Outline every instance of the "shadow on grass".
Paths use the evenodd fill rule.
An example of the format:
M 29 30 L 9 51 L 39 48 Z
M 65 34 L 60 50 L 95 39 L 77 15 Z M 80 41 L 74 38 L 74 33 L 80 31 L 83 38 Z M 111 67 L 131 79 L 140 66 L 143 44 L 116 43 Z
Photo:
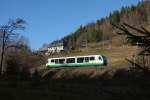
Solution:
M 71 78 L 67 78 L 67 74 L 65 74 L 63 78 L 53 79 L 53 75 L 57 74 L 55 72 L 51 72 L 41 78 L 37 72 L 36 71 L 32 78 L 25 80 L 19 80 L 15 81 L 15 78 L 13 81 L 6 78 L 4 81 L 4 79 L 0 81 L 0 93 L 1 93 L 0 97 L 5 99 L 6 100 L 10 98 L 12 98 L 15 100 L 20 100 L 18 99 L 27 100 L 33 99 L 42 100 L 69 100 L 67 99 L 76 100 L 84 100 L 82 99 L 91 100 L 121 100 L 119 99 L 126 100 L 134 100 L 132 99 L 139 100 L 146 100 L 150 99 L 150 78 L 149 76 L 145 77 L 145 75 L 142 71 L 136 70 L 138 71 L 132 70 L 121 69 L 114 71 L 110 70 L 105 72 L 103 75 L 92 78 L 89 77 L 94 74 L 93 73 L 80 75 L 75 75 Z

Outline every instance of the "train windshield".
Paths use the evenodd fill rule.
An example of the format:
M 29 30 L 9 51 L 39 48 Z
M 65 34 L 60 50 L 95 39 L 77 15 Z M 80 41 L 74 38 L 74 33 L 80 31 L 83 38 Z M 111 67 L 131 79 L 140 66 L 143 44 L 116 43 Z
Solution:
M 105 60 L 107 60 L 105 56 L 102 56 L 103 60 L 107 61 Z
M 104 63 L 104 65 L 107 65 L 108 61 L 107 63 L 107 58 L 104 56 L 102 56 Z

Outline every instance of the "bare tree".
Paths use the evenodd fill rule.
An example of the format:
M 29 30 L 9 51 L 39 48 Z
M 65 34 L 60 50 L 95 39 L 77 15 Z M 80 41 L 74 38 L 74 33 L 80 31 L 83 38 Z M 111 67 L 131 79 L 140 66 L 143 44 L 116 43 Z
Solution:
M 17 32 L 15 31 L 20 30 L 24 30 L 25 26 L 24 28 L 25 21 L 22 19 L 18 18 L 15 20 L 9 20 L 9 22 L 5 25 L 1 25 L 0 28 L 0 34 L 1 38 L 0 36 L 1 42 L 1 52 L 0 67 L 0 71 L 2 75 L 3 73 L 3 64 L 5 52 L 7 49 L 7 48 L 12 47 L 18 47 L 9 43 L 11 43 L 11 41 L 14 41 L 14 36 L 18 35 L 17 34 Z

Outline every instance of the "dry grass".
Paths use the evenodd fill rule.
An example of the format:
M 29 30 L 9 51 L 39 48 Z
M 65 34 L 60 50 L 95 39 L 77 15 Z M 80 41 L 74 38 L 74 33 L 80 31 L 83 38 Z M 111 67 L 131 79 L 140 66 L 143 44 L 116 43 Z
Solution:
M 108 73 L 113 73 L 113 71 L 122 68 L 127 68 L 129 67 L 128 63 L 125 59 L 125 58 L 132 59 L 132 55 L 136 54 L 137 50 L 137 47 L 127 46 L 115 46 L 111 47 L 108 45 L 103 48 L 97 47 L 98 46 L 91 48 L 87 48 L 79 49 L 68 54 L 54 55 L 53 56 L 53 57 L 66 56 L 73 56 L 82 55 L 99 54 L 104 55 L 106 56 L 108 60 L 108 64 L 107 66 L 103 66 L 98 68 L 94 67 L 80 68 L 68 68 L 54 69 L 56 68 L 49 70 L 49 69 L 44 72 L 43 76 L 47 74 L 48 73 L 53 72 L 56 74 L 52 77 L 55 78 L 69 78 L 76 77 L 80 75 L 89 75 L 89 79 L 91 76 L 91 78 L 96 77 L 101 75 L 109 70 L 113 70 Z
M 57 70 L 59 69 L 51 69 L 50 72 L 52 71 L 57 73 L 53 76 L 56 78 L 65 77 L 63 76 L 71 77 L 75 75 L 86 74 L 90 74 L 90 77 L 94 77 L 98 75 L 102 75 L 104 73 L 109 70 L 115 70 L 119 68 L 128 68 L 128 63 L 125 59 L 125 58 L 132 59 L 132 56 L 136 54 L 137 52 L 137 48 L 138 47 L 134 46 L 123 45 L 123 42 L 119 42 L 124 38 L 121 36 L 113 36 L 111 44 L 109 40 L 97 43 L 90 43 L 87 48 L 80 48 L 76 50 L 74 50 L 69 53 L 62 53 L 49 56 L 50 57 L 63 57 L 70 56 L 87 55 L 92 55 L 96 54 L 105 55 L 107 57 L 108 61 L 108 65 L 102 67 L 106 67 L 102 70 L 103 69 L 98 69 L 98 72 L 96 67 L 84 68 L 64 68 Z M 46 71 L 47 74 L 49 71 Z

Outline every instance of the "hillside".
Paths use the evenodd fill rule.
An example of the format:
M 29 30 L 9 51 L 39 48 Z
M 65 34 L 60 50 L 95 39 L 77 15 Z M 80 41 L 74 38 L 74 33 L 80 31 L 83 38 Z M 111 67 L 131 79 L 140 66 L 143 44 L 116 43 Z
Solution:
M 150 23 L 150 1 L 149 0 L 143 1 L 142 1 L 137 4 L 139 5 L 127 7 L 123 7 L 119 12 L 119 10 L 117 11 L 112 12 L 112 13 L 104 18 L 99 19 L 95 22 L 90 22 L 86 25 L 85 26 L 81 25 L 75 32 L 71 33 L 68 35 L 62 38 L 61 40 L 67 41 L 68 45 L 69 45 L 70 49 L 76 49 L 80 47 L 80 46 L 86 42 L 87 43 L 95 43 L 107 40 L 111 41 L 114 36 L 116 36 L 116 33 L 119 32 L 118 30 L 111 25 L 111 23 L 119 24 L 122 23 L 126 23 L 133 26 L 138 27 L 142 25 L 142 26 L 146 26 L 150 24 L 149 21 Z
M 147 0 L 139 2 L 136 6 L 131 5 L 133 6 L 122 7 L 120 10 L 115 11 L 111 13 L 107 16 L 104 18 L 99 19 L 95 22 L 90 22 L 86 25 L 82 26 L 84 25 L 79 26 L 79 27 L 76 31 L 69 34 L 64 37 L 61 38 L 63 39 L 58 40 L 54 40 L 51 44 L 55 43 L 59 41 L 65 41 L 71 50 L 77 49 L 81 47 L 86 44 L 97 43 L 102 42 L 107 40 L 108 41 L 111 43 L 113 38 L 115 37 L 116 38 L 117 33 L 121 31 L 117 29 L 110 23 L 120 24 L 122 23 L 126 23 L 132 26 L 137 27 L 143 26 L 146 27 L 150 25 L 150 5 L 150 1 L 148 0 Z M 125 40 L 124 39 L 120 39 L 119 43 L 124 43 Z M 43 44 L 43 47 L 41 48 L 44 48 L 48 46 L 48 44 Z
M 44 71 L 43 76 L 51 72 L 53 72 L 56 74 L 52 77 L 56 78 L 60 78 L 68 76 L 67 77 L 67 78 L 72 77 L 74 77 L 74 75 L 85 75 L 83 74 L 90 75 L 88 74 L 92 75 L 89 77 L 95 77 L 101 75 L 107 71 L 111 70 L 110 71 L 109 73 L 112 73 L 112 71 L 116 71 L 118 69 L 123 69 L 121 68 L 128 69 L 130 67 L 128 62 L 125 60 L 126 58 L 130 59 L 134 59 L 132 57 L 138 52 L 138 48 L 135 46 L 131 46 L 126 44 L 122 45 L 121 41 L 119 44 L 119 41 L 123 38 L 121 37 L 117 36 L 112 38 L 112 44 L 110 45 L 109 41 L 105 41 L 96 43 L 92 43 L 88 44 L 87 48 L 80 48 L 72 51 L 68 53 L 63 53 L 51 55 L 47 58 L 51 57 L 55 57 L 72 56 L 82 55 L 99 54 L 104 55 L 106 56 L 108 61 L 108 65 L 106 66 L 102 66 L 103 70 L 102 70 L 100 66 L 98 72 L 96 67 L 78 68 L 71 68 L 49 69 L 45 68 L 48 70 L 46 71 Z
M 101 73 L 110 69 L 121 68 L 127 68 L 129 67 L 128 62 L 124 59 L 127 58 L 132 59 L 133 55 L 136 55 L 138 51 L 137 47 L 131 46 L 128 45 L 124 36 L 121 36 L 116 33 L 120 32 L 121 31 L 117 29 L 112 26 L 111 23 L 119 24 L 123 23 L 127 23 L 132 26 L 137 27 L 143 26 L 149 29 L 150 23 L 150 1 L 146 0 L 147 1 L 142 1 L 137 4 L 136 6 L 124 7 L 119 11 L 115 11 L 105 18 L 100 19 L 95 22 L 92 22 L 84 26 L 81 25 L 75 32 L 64 37 L 60 40 L 57 41 L 67 41 L 68 44 L 70 48 L 70 52 L 51 55 L 48 57 L 54 57 L 71 56 L 80 55 L 97 54 L 101 54 L 106 56 L 108 60 L 108 64 L 105 69 L 105 70 L 98 72 Z M 53 69 L 59 74 L 55 76 L 63 76 L 62 74 L 67 70 L 68 70 L 72 73 L 77 72 L 75 71 L 82 73 L 88 72 L 89 73 L 94 70 L 96 69 L 94 68 L 87 68 L 87 72 L 85 69 L 83 70 L 79 68 L 73 69 L 74 70 L 65 68 L 67 69 L 63 70 L 57 70 Z M 87 47 L 84 48 L 80 45 L 85 45 L 86 42 Z

